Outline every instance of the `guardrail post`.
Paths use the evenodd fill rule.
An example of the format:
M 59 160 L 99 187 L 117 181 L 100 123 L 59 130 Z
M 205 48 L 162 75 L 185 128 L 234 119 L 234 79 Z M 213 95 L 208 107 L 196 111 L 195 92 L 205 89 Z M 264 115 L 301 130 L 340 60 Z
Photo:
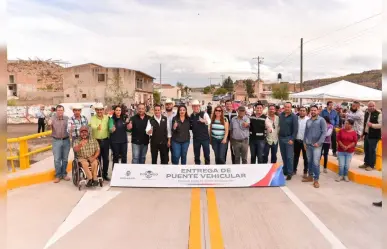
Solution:
M 23 139 L 24 140 L 20 140 L 19 145 L 19 157 L 20 169 L 26 169 L 30 167 L 30 162 L 28 152 L 28 145 L 27 140 Z
M 377 145 L 376 156 L 375 169 L 379 171 L 383 170 L 382 169 L 382 143 L 380 140 Z

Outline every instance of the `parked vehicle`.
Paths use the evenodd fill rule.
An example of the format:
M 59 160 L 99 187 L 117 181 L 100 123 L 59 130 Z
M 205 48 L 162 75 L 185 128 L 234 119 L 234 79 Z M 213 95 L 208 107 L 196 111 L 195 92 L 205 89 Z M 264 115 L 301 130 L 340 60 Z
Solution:
M 219 96 L 215 95 L 214 95 L 212 99 L 212 101 L 220 101 L 221 100 Z

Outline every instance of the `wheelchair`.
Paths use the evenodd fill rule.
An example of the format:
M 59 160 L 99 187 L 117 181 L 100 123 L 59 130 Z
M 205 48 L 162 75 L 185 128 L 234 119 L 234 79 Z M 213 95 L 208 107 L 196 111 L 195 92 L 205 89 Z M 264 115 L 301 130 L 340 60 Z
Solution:
M 86 186 L 87 182 L 88 181 L 84 170 L 80 162 L 75 158 L 72 163 L 72 180 L 74 185 L 80 190 L 81 190 L 83 186 Z M 98 182 L 100 187 L 103 187 L 102 168 L 100 163 L 98 159 L 97 160 L 98 163 L 97 170 L 98 171 L 97 176 Z M 91 167 L 89 164 L 89 168 L 91 171 Z

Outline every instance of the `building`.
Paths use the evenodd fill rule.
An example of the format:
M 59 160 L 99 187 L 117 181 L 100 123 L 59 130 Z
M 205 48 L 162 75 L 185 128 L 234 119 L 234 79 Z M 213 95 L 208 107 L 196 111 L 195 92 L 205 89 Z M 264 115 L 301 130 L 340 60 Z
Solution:
M 181 93 L 181 89 L 175 86 L 169 85 L 171 84 L 166 84 L 154 83 L 153 85 L 154 89 L 160 92 L 161 99 L 167 99 L 165 98 L 176 99 L 180 99 L 182 95 Z
M 65 102 L 102 102 L 108 104 L 117 104 L 118 102 L 122 102 L 126 104 L 133 103 L 152 103 L 153 99 L 153 77 L 142 72 L 130 69 L 122 68 L 118 68 L 104 67 L 100 65 L 91 63 L 68 67 L 64 73 L 63 79 L 64 98 Z
M 264 99 L 265 99 L 263 94 L 262 96 L 263 89 L 263 85 L 265 83 L 261 80 L 258 85 L 258 81 L 253 81 L 254 95 L 257 97 L 252 98 L 248 98 L 245 85 L 244 80 L 236 80 L 234 84 L 234 99 L 237 100 L 244 101 L 249 99 L 250 101 L 251 102 Z
M 59 61 L 43 60 L 35 59 L 37 60 L 9 60 L 7 63 L 8 78 L 7 89 L 7 99 L 17 99 L 19 104 L 31 105 L 34 104 L 57 104 L 63 101 L 63 88 L 62 73 L 64 68 L 61 66 Z

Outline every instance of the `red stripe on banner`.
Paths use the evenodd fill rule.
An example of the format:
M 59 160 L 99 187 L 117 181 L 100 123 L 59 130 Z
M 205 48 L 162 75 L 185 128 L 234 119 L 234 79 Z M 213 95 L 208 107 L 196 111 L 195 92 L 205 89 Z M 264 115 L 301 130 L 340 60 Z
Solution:
M 269 186 L 270 182 L 272 178 L 272 176 L 276 171 L 279 166 L 276 162 L 275 164 L 273 164 L 271 168 L 265 177 L 258 182 L 252 185 L 252 187 L 267 186 Z

